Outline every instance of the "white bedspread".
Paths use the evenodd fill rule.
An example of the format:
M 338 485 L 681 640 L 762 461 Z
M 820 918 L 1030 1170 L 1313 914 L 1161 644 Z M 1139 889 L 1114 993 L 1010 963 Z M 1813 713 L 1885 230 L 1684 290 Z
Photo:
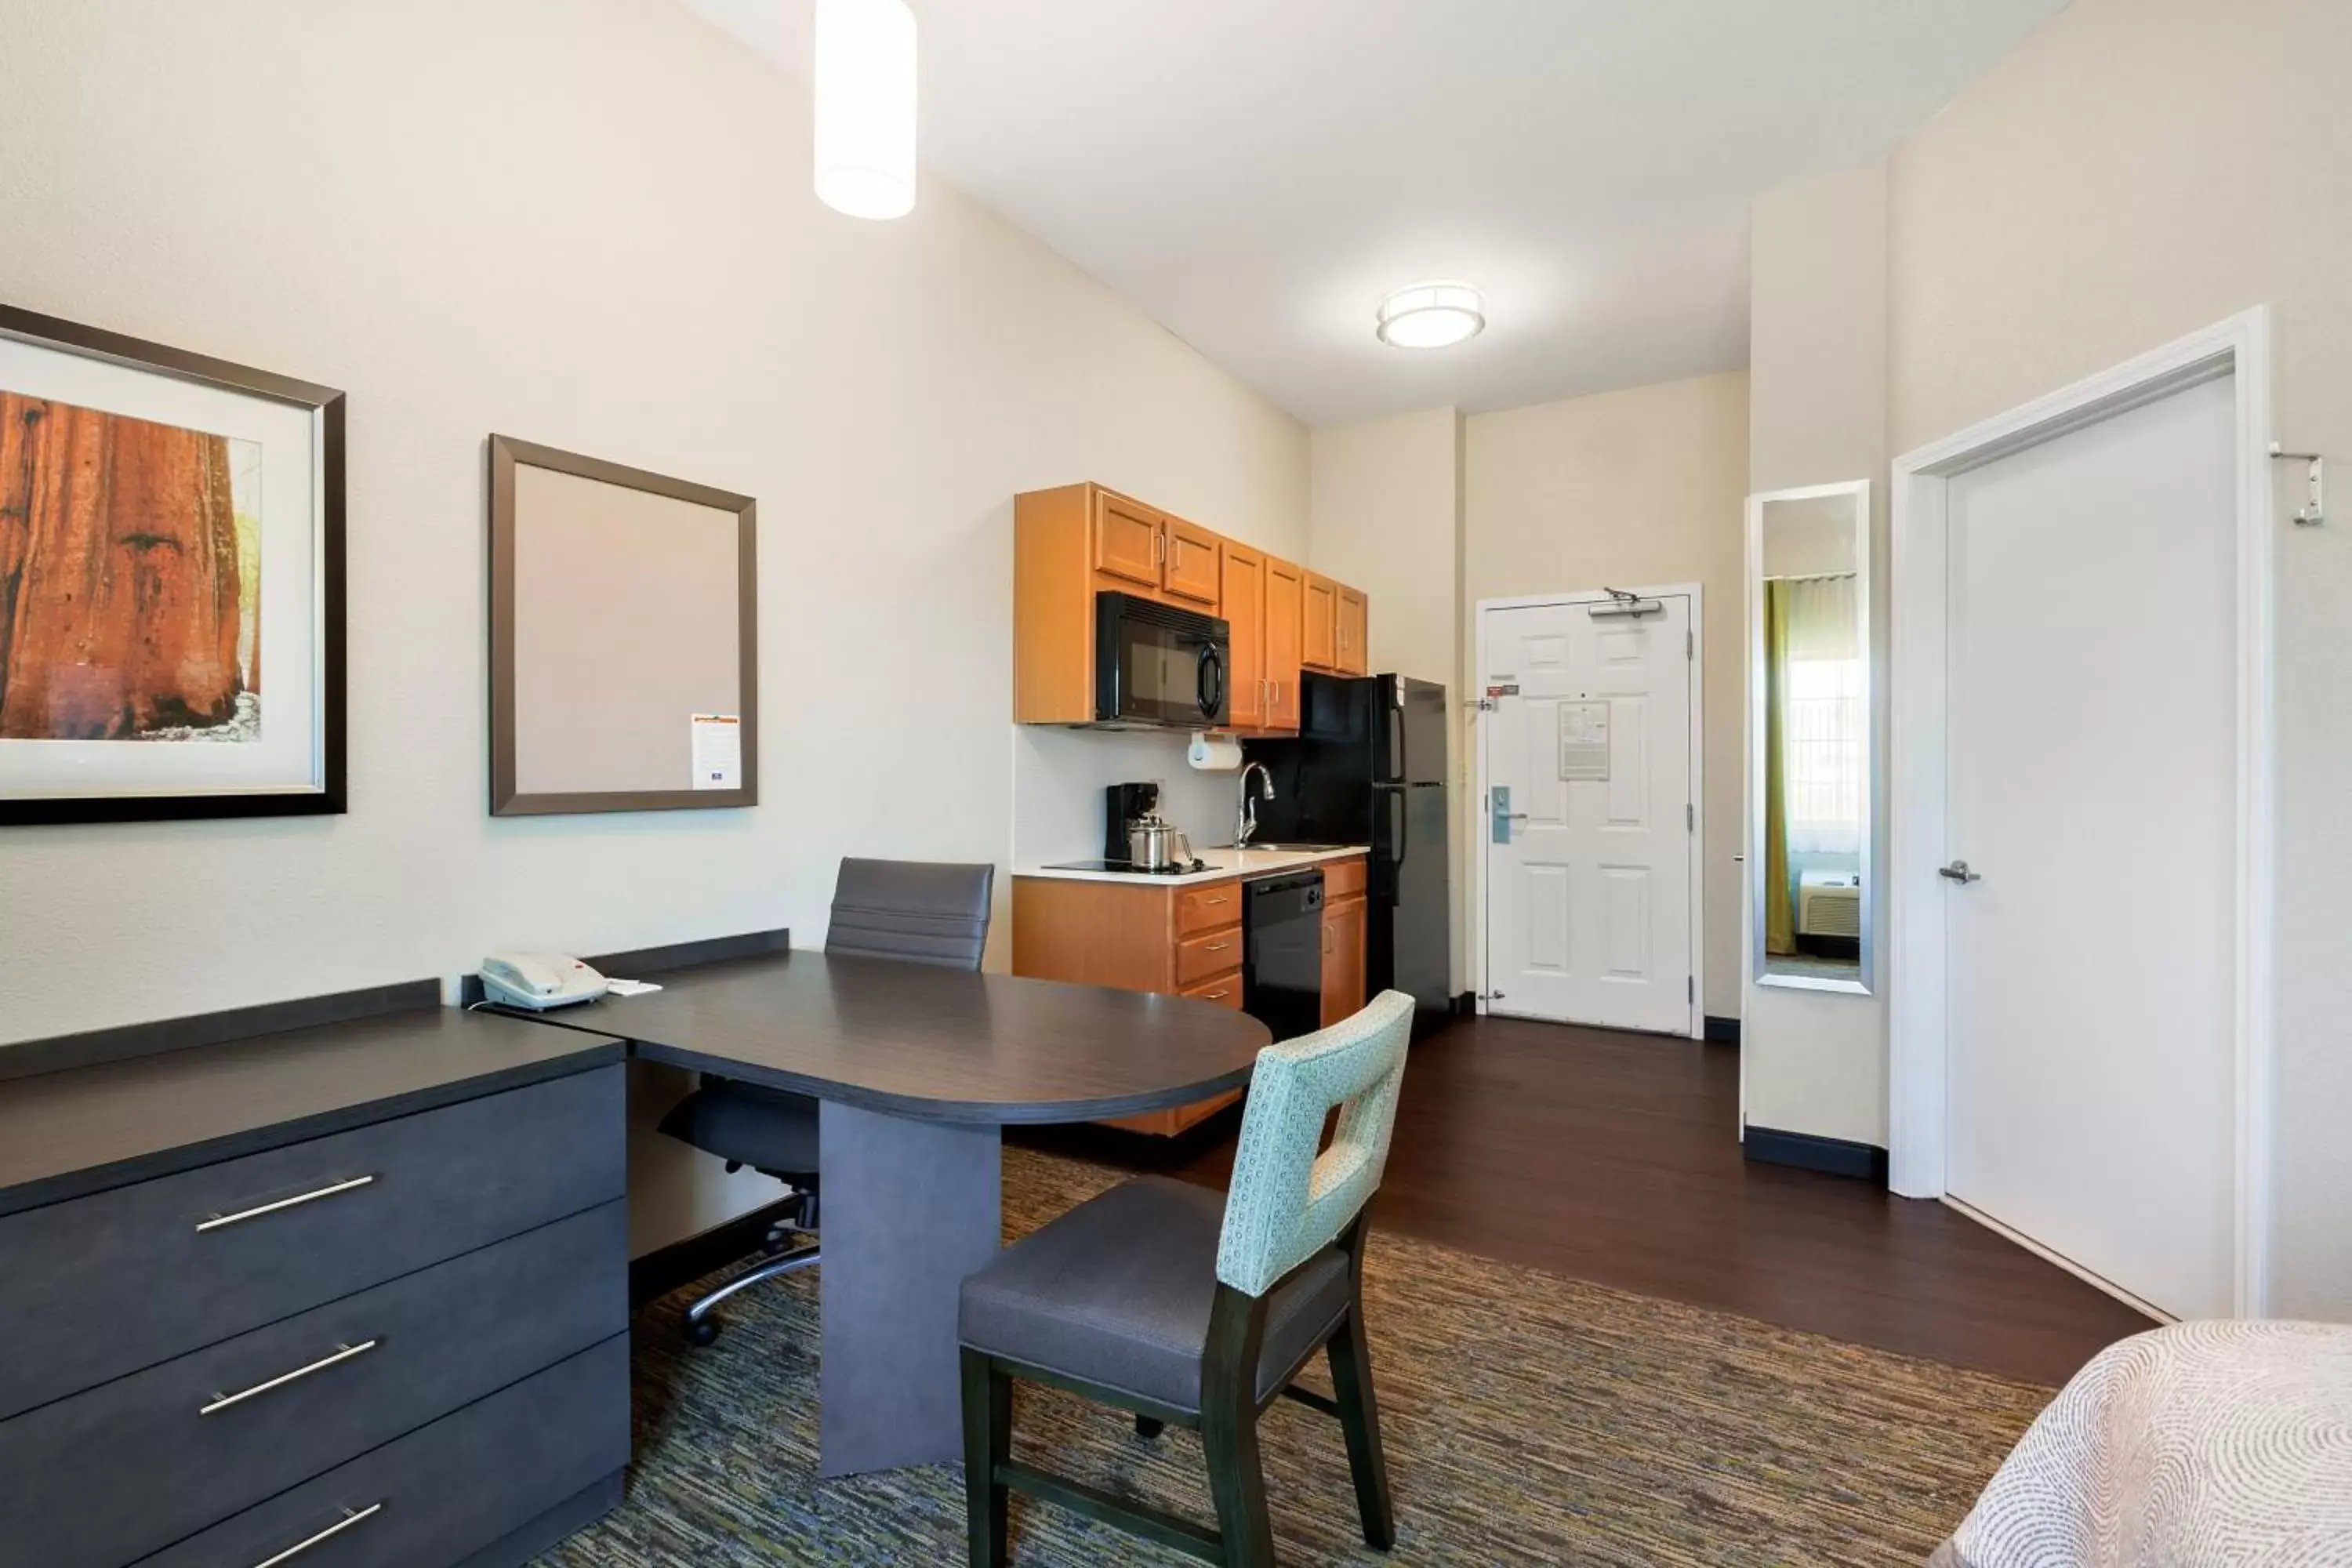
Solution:
M 2087 1363 L 2036 1420 L 1930 1568 L 2352 1568 L 2352 1328 L 2301 1322 L 2204 1321 L 2170 1327 L 2121 1341 Z

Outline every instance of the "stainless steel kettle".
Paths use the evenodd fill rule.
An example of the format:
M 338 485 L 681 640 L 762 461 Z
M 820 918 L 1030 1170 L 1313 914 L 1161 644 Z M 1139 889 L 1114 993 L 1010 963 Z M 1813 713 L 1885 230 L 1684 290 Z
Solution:
M 1187 835 L 1154 812 L 1129 823 L 1129 861 L 1139 869 L 1155 871 L 1192 864 L 1194 858 Z

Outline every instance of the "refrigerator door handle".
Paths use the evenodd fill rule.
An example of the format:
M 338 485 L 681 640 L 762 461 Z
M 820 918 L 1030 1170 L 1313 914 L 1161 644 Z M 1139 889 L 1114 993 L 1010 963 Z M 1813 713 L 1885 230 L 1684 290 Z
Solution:
M 1404 817 L 1406 796 L 1402 788 L 1388 793 L 1388 802 L 1390 824 L 1393 831 L 1391 835 L 1391 867 L 1400 868 L 1405 863 L 1407 850 L 1406 823 Z

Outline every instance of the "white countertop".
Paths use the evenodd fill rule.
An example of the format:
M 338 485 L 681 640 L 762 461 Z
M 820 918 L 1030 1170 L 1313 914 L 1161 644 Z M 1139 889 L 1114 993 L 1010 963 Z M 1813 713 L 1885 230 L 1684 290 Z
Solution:
M 1217 881 L 1236 877 L 1251 878 L 1367 855 L 1368 846 L 1355 846 L 1316 851 L 1245 848 L 1212 848 L 1196 851 L 1197 858 L 1206 863 L 1206 870 L 1181 874 L 1062 869 L 1042 867 L 1021 868 L 1013 872 L 1015 877 L 1181 887 Z

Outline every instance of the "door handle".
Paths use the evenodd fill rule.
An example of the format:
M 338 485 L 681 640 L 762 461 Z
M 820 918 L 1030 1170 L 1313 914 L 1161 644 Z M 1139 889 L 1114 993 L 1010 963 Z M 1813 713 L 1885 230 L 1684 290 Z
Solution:
M 1938 868 L 1936 873 L 1941 878 L 1963 885 L 1981 880 L 1980 875 L 1971 870 L 1966 859 L 1956 859 L 1950 865 Z

